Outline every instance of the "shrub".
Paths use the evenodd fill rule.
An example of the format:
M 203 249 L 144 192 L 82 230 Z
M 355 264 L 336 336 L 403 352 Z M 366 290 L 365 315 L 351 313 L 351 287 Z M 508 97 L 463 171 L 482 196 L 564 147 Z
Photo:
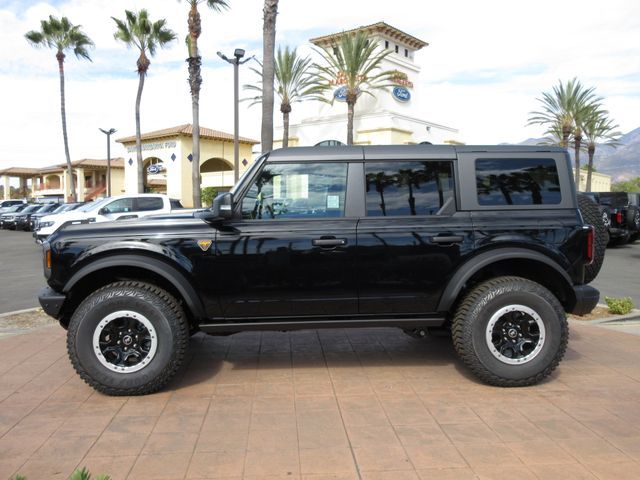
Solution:
M 605 297 L 605 301 L 609 309 L 609 312 L 615 314 L 620 314 L 624 315 L 630 313 L 634 306 L 634 302 L 628 297 L 619 298 L 611 297 Z
M 217 189 L 214 187 L 204 187 L 201 191 L 201 200 L 203 207 L 211 207 L 214 200 L 218 193 Z

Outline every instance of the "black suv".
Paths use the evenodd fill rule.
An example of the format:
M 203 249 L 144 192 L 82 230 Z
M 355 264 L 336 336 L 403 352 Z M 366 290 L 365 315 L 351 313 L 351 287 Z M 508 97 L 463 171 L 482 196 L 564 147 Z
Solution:
M 585 224 L 579 210 L 568 157 L 564 149 L 541 147 L 491 147 L 414 145 L 292 148 L 277 150 L 258 159 L 231 192 L 218 196 L 211 210 L 172 217 L 71 226 L 52 235 L 43 245 L 45 274 L 49 286 L 40 293 L 41 306 L 68 330 L 68 353 L 78 374 L 97 390 L 114 395 L 143 394 L 158 390 L 174 375 L 184 361 L 190 333 L 226 334 L 249 330 L 281 330 L 394 325 L 421 336 L 431 329 L 450 328 L 457 353 L 481 380 L 497 386 L 531 385 L 550 375 L 563 357 L 569 337 L 565 312 L 587 313 L 596 305 L 599 293 L 585 283 L 585 269 L 594 256 L 594 228 Z
M 599 195 L 601 204 L 610 206 L 612 213 L 612 218 L 615 214 L 615 221 L 621 229 L 627 230 L 628 234 L 627 239 L 632 242 L 640 238 L 640 196 L 638 193 L 616 192 L 601 192 Z

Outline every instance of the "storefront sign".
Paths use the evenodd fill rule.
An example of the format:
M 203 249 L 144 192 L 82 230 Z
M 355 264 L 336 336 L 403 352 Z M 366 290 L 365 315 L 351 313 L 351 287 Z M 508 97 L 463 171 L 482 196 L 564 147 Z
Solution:
M 169 148 L 176 148 L 176 141 L 165 141 L 167 142 L 150 143 L 146 143 L 141 146 L 142 151 L 151 150 L 157 150 Z M 127 147 L 127 152 L 136 152 L 136 147 L 134 143 L 132 146 Z
M 341 86 L 334 91 L 334 96 L 335 100 L 339 101 L 344 102 L 346 101 L 347 93 L 347 87 L 345 86 Z M 361 94 L 360 89 L 356 90 L 358 96 Z
M 411 94 L 407 88 L 399 86 L 397 86 L 393 88 L 392 94 L 395 99 L 401 102 L 406 102 L 410 101 L 411 97 Z

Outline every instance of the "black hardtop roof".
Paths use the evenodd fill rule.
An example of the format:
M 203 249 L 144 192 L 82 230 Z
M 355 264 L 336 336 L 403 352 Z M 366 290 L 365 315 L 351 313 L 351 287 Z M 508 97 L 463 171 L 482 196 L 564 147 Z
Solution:
M 268 161 L 295 161 L 370 160 L 425 158 L 455 159 L 458 153 L 472 153 L 476 152 L 497 153 L 563 153 L 567 151 L 560 147 L 547 146 L 503 145 L 431 145 L 420 144 L 416 145 L 386 145 L 364 146 L 333 146 L 293 147 L 275 150 L 269 153 Z

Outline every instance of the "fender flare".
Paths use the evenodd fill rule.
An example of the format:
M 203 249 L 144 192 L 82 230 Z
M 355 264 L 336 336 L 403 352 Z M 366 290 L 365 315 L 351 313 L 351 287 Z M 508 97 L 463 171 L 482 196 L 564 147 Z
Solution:
M 492 250 L 484 252 L 470 259 L 460 266 L 449 282 L 440 299 L 437 310 L 441 312 L 444 311 L 449 311 L 465 284 L 472 276 L 483 268 L 497 262 L 512 259 L 524 259 L 536 261 L 544 264 L 554 269 L 562 278 L 571 291 L 573 283 L 567 272 L 559 265 L 548 257 L 535 251 L 521 248 L 503 248 L 496 250 Z
M 88 275 L 100 270 L 115 267 L 135 267 L 150 271 L 162 277 L 170 283 L 178 292 L 182 297 L 195 318 L 206 318 L 206 314 L 202 301 L 194 288 L 187 278 L 181 271 L 162 260 L 147 256 L 142 257 L 134 255 L 121 254 L 98 259 L 83 267 L 73 274 L 62 289 L 64 293 L 70 292 L 74 286 Z

